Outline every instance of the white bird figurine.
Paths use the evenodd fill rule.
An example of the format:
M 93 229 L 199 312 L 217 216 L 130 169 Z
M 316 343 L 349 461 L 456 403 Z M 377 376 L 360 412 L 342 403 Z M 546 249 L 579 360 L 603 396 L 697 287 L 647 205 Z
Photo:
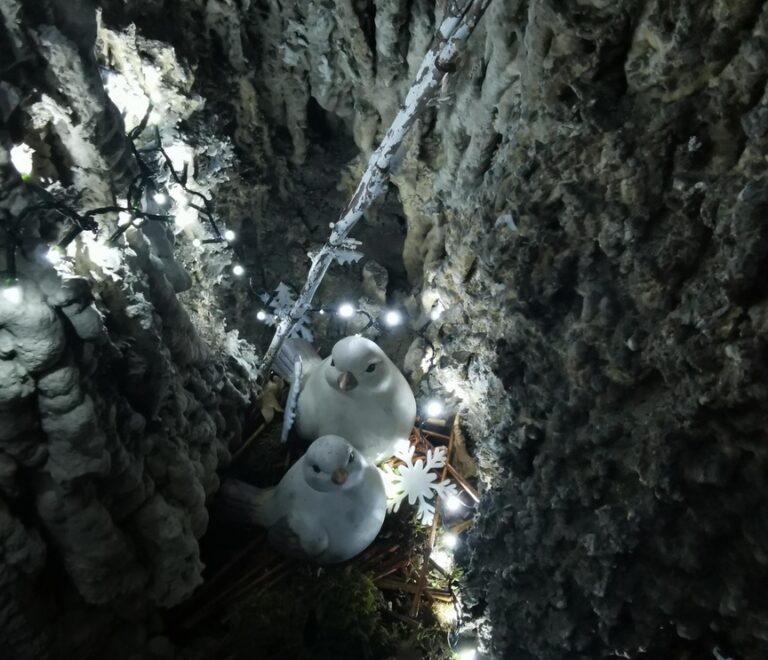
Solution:
M 370 464 L 343 437 L 328 434 L 315 440 L 304 455 L 294 464 L 274 488 L 260 489 L 235 479 L 224 481 L 219 498 L 233 511 L 239 512 L 240 522 L 254 523 L 267 528 L 270 543 L 281 553 L 321 564 L 339 563 L 353 557 L 368 547 L 378 534 L 386 514 L 385 489 L 378 469 Z
M 359 336 L 350 336 L 340 340 L 335 344 L 329 357 L 322 360 L 308 342 L 296 339 L 287 340 L 275 364 L 275 369 L 284 379 L 293 379 L 289 401 L 297 399 L 295 421 L 298 434 L 306 439 L 332 434 L 343 436 L 370 461 L 377 463 L 393 455 L 397 441 L 408 439 L 416 417 L 416 403 L 413 393 L 404 376 L 375 342 Z M 297 360 L 301 360 L 299 377 L 294 369 Z M 292 414 L 287 412 L 285 422 L 292 424 Z

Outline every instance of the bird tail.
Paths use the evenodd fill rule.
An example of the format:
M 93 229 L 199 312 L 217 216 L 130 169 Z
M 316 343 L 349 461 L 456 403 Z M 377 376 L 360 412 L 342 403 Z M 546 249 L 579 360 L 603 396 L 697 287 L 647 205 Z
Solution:
M 272 367 L 277 374 L 286 381 L 290 381 L 293 379 L 295 362 L 300 358 L 305 365 L 319 360 L 319 357 L 314 347 L 308 341 L 298 338 L 290 338 L 285 341 L 278 354 L 274 362 Z
M 258 526 L 267 527 L 271 524 L 268 513 L 274 493 L 274 488 L 261 489 L 236 479 L 227 479 L 223 482 L 217 497 L 217 508 L 230 522 L 247 526 Z

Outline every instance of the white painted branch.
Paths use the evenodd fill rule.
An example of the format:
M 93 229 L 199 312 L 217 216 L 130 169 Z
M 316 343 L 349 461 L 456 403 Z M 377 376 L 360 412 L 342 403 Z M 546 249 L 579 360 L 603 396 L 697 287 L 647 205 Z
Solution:
M 272 364 L 285 339 L 309 307 L 321 282 L 341 245 L 367 209 L 386 189 L 391 159 L 401 144 L 408 131 L 439 91 L 442 79 L 453 67 L 461 50 L 492 0 L 449 0 L 445 17 L 437 31 L 434 44 L 427 53 L 406 98 L 379 146 L 372 154 L 355 192 L 334 227 L 328 240 L 314 257 L 304 286 L 289 314 L 278 323 L 275 334 L 262 360 L 256 386 L 261 387 L 266 379 Z

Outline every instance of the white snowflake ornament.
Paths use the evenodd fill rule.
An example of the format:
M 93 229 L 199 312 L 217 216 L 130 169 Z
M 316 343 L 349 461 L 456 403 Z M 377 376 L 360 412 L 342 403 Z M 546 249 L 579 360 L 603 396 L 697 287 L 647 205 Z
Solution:
M 383 465 L 383 477 L 385 483 L 389 510 L 395 512 L 399 510 L 401 504 L 406 497 L 410 505 L 418 503 L 417 518 L 425 525 L 431 525 L 436 507 L 432 501 L 436 495 L 444 499 L 452 495 L 457 495 L 456 486 L 448 479 L 437 482 L 438 476 L 433 470 L 445 467 L 446 453 L 444 446 L 427 451 L 425 460 L 418 458 L 414 463 L 413 459 L 415 450 L 414 445 L 409 446 L 396 452 L 395 456 L 405 463 L 394 468 L 388 464 Z
M 332 248 L 333 256 L 334 260 L 341 266 L 356 263 L 365 255 L 358 249 L 362 245 L 361 241 L 350 237 L 343 240 L 339 246 Z M 325 248 L 318 250 L 312 250 L 307 253 L 308 256 L 313 263 Z M 330 227 L 334 228 L 334 223 L 330 223 Z
M 274 294 L 264 293 L 260 294 L 260 299 L 271 309 L 271 313 L 267 313 L 262 320 L 267 326 L 275 326 L 279 321 L 288 316 L 295 302 L 296 297 L 289 286 L 281 281 L 276 288 Z M 314 341 L 314 336 L 311 326 L 311 322 L 305 313 L 295 324 L 288 337 L 299 337 L 311 343 Z

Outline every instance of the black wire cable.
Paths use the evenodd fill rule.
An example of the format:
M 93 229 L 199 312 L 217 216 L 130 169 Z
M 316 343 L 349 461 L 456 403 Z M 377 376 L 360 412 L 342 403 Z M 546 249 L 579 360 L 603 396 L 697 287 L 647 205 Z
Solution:
M 25 184 L 41 201 L 25 208 L 17 217 L 17 223 L 35 212 L 51 210 L 72 223 L 57 244 L 58 249 L 64 249 L 84 231 L 98 232 L 100 226 L 95 217 L 110 213 L 128 213 L 129 221 L 116 227 L 107 239 L 107 244 L 114 245 L 130 226 L 135 228 L 137 219 L 169 223 L 175 215 L 156 213 L 146 210 L 148 194 L 166 193 L 161 171 L 149 165 L 147 155 L 159 154 L 171 180 L 178 185 L 190 196 L 198 199 L 200 203 L 188 203 L 189 207 L 195 209 L 209 225 L 213 237 L 200 240 L 201 244 L 223 243 L 232 251 L 239 262 L 244 261 L 239 249 L 223 236 L 216 220 L 213 200 L 187 186 L 187 163 L 180 174 L 176 171 L 170 158 L 162 143 L 159 129 L 155 126 L 154 143 L 147 147 L 138 148 L 135 141 L 146 128 L 152 109 L 151 104 L 140 123 L 128 133 L 129 141 L 139 172 L 128 185 L 125 205 L 119 204 L 114 197 L 112 205 L 79 212 L 69 204 L 57 198 L 43 187 L 29 181 Z M 14 256 L 9 256 L 7 260 L 13 270 Z M 18 241 L 11 240 L 14 254 Z M 3 223 L 10 235 L 8 220 Z

